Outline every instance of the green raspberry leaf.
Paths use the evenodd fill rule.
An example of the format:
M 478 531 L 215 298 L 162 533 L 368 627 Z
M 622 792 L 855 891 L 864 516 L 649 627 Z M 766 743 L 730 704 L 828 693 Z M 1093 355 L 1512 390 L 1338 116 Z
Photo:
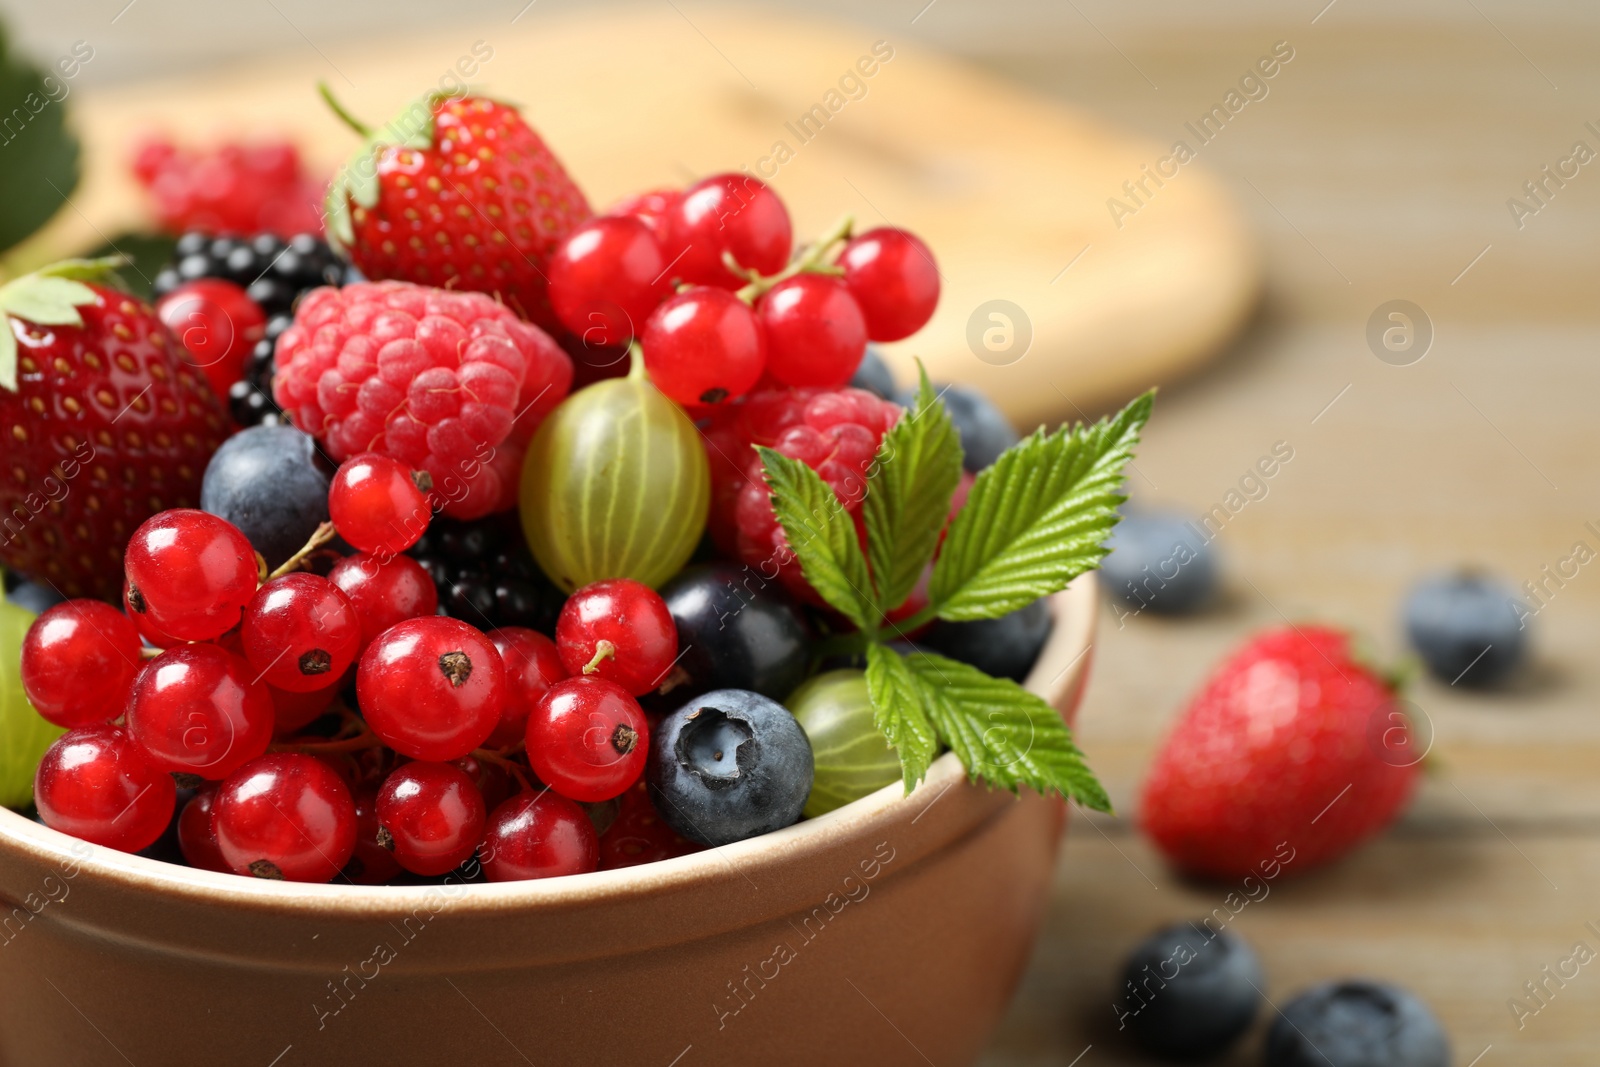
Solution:
M 868 644 L 866 678 L 876 726 L 899 756 L 902 765 L 904 789 L 907 794 L 925 777 L 929 765 L 938 751 L 938 736 L 924 709 L 932 699 L 900 655 L 879 643 Z
M 1090 426 L 1062 427 L 1048 436 L 1040 429 L 1010 449 L 976 479 L 962 510 L 952 524 L 932 575 L 928 594 L 940 618 L 957 622 L 999 617 L 1059 590 L 1078 575 L 1097 566 L 1105 553 L 1103 543 L 1116 523 L 1123 472 L 1153 407 L 1154 390 L 1137 398 L 1115 416 Z
M 966 664 L 929 653 L 915 653 L 904 661 L 911 674 L 919 679 L 927 712 L 941 736 L 966 767 L 971 778 L 1014 791 L 1024 784 L 1043 794 L 1056 793 L 1096 811 L 1111 812 L 1110 801 L 1056 710 L 1039 697 L 1008 680 L 995 679 Z
M 865 633 L 876 632 L 877 613 L 872 603 L 866 558 L 861 551 L 853 521 L 832 489 L 807 465 L 766 447 L 758 447 L 774 510 L 805 577 L 818 594 Z
M 883 437 L 867 485 L 862 511 L 868 535 L 867 549 L 879 610 L 886 612 L 898 607 L 907 599 L 933 555 L 961 474 L 963 453 L 955 427 L 919 362 L 920 385 L 914 408 L 906 412 Z

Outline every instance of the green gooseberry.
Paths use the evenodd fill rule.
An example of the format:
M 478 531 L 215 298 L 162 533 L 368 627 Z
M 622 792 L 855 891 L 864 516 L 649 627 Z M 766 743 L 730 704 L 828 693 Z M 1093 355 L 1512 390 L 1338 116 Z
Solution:
M 33 613 L 0 598 L 0 807 L 23 808 L 32 801 L 34 773 L 45 751 L 65 731 L 42 718 L 27 700 L 20 680 L 20 655 L 22 642 L 35 617 Z
M 642 376 L 642 365 L 635 374 L 590 385 L 567 398 L 540 424 L 524 463 L 520 497 L 523 526 L 534 557 L 553 582 L 567 593 L 601 579 L 630 578 L 655 588 L 674 576 L 687 562 L 704 533 L 710 502 L 709 466 L 699 432 L 681 409 Z
M 813 818 L 842 806 L 901 779 L 903 773 L 897 754 L 876 727 L 864 670 L 842 669 L 821 673 L 800 686 L 785 702 L 810 739 L 814 758 L 814 780 L 803 814 Z

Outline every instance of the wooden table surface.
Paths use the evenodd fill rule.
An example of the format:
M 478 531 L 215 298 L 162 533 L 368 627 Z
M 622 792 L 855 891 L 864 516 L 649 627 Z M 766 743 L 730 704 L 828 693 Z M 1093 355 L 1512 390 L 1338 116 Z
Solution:
M 1047 926 L 1017 999 L 983 1062 L 987 1066 L 1144 1064 L 1117 1035 L 1111 1002 L 1121 956 L 1159 922 L 1208 914 L 1233 887 L 1180 882 L 1135 830 L 1137 789 L 1159 739 L 1212 664 L 1249 632 L 1290 618 L 1331 620 L 1365 630 L 1387 654 L 1403 651 L 1396 614 L 1405 587 L 1421 573 L 1467 561 L 1489 566 L 1520 586 L 1599 537 L 1584 524 L 1600 518 L 1594 411 L 1600 392 L 1600 327 L 1595 304 L 1600 166 L 1585 166 L 1519 227 L 1506 201 L 1581 141 L 1600 152 L 1597 28 L 1521 19 L 1504 4 L 1440 21 L 1399 19 L 1353 2 L 1322 9 L 1322 0 L 1287 14 L 1165 26 L 1088 4 L 1055 38 L 987 56 L 991 67 L 1170 142 L 1280 39 L 1296 50 L 1265 99 L 1250 103 L 1200 155 L 1235 191 L 1264 240 L 1268 295 L 1254 328 L 1213 371 L 1163 394 L 1130 485 L 1134 496 L 1200 511 L 1219 501 L 1258 456 L 1286 440 L 1295 457 L 1220 534 L 1228 594 L 1218 610 L 1192 621 L 1105 618 L 1079 736 L 1119 807 L 1117 819 L 1074 817 Z M 1533 621 L 1536 664 L 1512 689 L 1484 695 L 1425 681 L 1412 694 L 1435 728 L 1434 767 L 1415 805 L 1391 833 L 1330 870 L 1277 883 L 1233 922 L 1261 953 L 1277 1004 L 1314 981 L 1359 973 L 1401 982 L 1427 998 L 1448 1025 L 1457 1065 L 1593 1065 L 1600 1056 L 1600 970 L 1585 968 L 1521 1026 L 1508 1005 L 1541 970 L 1600 940 L 1585 924 L 1600 921 L 1600 563 L 1565 582 Z M 1374 357 L 1363 336 L 1374 308 L 1397 297 L 1420 305 L 1433 325 L 1433 346 L 1418 363 L 1394 367 Z M 1263 1020 L 1226 1064 L 1260 1063 Z

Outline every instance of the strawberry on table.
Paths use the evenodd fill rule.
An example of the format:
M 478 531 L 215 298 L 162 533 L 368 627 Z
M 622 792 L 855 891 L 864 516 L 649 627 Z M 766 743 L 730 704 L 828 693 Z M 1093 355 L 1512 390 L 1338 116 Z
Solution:
M 322 88 L 329 105 L 367 141 L 333 181 L 327 199 L 329 240 L 369 279 L 390 279 L 495 294 L 524 317 L 553 330 L 557 325 L 546 291 L 547 262 L 564 238 L 591 215 L 587 200 L 548 147 L 514 107 L 485 97 L 429 94 L 376 132 L 353 118 Z
M 68 597 L 93 596 L 114 600 L 120 595 L 123 547 L 138 525 L 163 508 L 198 506 L 201 476 L 227 429 L 220 404 L 199 372 L 179 357 L 177 344 L 150 306 L 103 283 L 116 261 L 66 261 L 0 286 L 0 309 L 6 325 L 0 332 L 0 425 L 5 439 L 0 461 L 0 563 L 51 584 Z
M 1422 754 L 1399 707 L 1393 684 L 1353 656 L 1349 634 L 1319 625 L 1270 630 L 1254 637 L 1222 664 L 1197 695 L 1158 754 L 1143 790 L 1142 826 L 1175 865 L 1195 874 L 1232 879 L 1257 873 L 1274 860 L 1295 874 L 1338 858 L 1391 822 L 1405 806 L 1417 782 Z

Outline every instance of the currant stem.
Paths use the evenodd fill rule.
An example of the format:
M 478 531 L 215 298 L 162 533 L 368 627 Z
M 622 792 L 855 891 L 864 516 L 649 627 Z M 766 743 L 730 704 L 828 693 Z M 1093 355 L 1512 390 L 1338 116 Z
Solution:
M 646 366 L 641 343 L 635 338 L 629 342 L 628 350 L 630 361 L 630 368 L 627 376 L 627 380 L 638 382 L 651 382 Z
M 610 640 L 602 639 L 597 642 L 594 655 L 590 662 L 583 667 L 582 673 L 588 675 L 596 673 L 601 663 L 614 657 L 616 652 L 615 646 Z
M 374 734 L 369 731 L 355 737 L 346 739 L 320 742 L 272 744 L 268 747 L 270 752 L 286 752 L 310 755 L 328 755 L 361 751 L 383 747 L 383 742 Z
M 520 765 L 496 752 L 484 748 L 474 749 L 471 754 L 478 759 L 497 765 L 508 772 L 518 783 L 523 791 L 532 791 L 532 787 L 528 779 L 522 772 Z
M 750 305 L 779 283 L 802 273 L 843 274 L 842 269 L 827 261 L 834 246 L 850 238 L 854 224 L 853 215 L 846 214 L 828 231 L 814 243 L 798 258 L 774 275 L 762 276 L 740 269 L 736 263 L 728 263 L 729 269 L 743 276 L 754 275 L 749 283 L 737 291 L 736 295 Z M 725 263 L 732 258 L 725 255 Z
M 334 96 L 326 81 L 318 81 L 318 92 L 336 115 L 356 132 L 364 138 L 372 136 L 373 130 L 349 113 Z
M 331 541 L 337 536 L 337 530 L 331 522 L 323 522 L 315 530 L 306 544 L 287 560 L 267 576 L 268 581 L 283 576 L 301 568 L 305 560 L 315 551 Z

